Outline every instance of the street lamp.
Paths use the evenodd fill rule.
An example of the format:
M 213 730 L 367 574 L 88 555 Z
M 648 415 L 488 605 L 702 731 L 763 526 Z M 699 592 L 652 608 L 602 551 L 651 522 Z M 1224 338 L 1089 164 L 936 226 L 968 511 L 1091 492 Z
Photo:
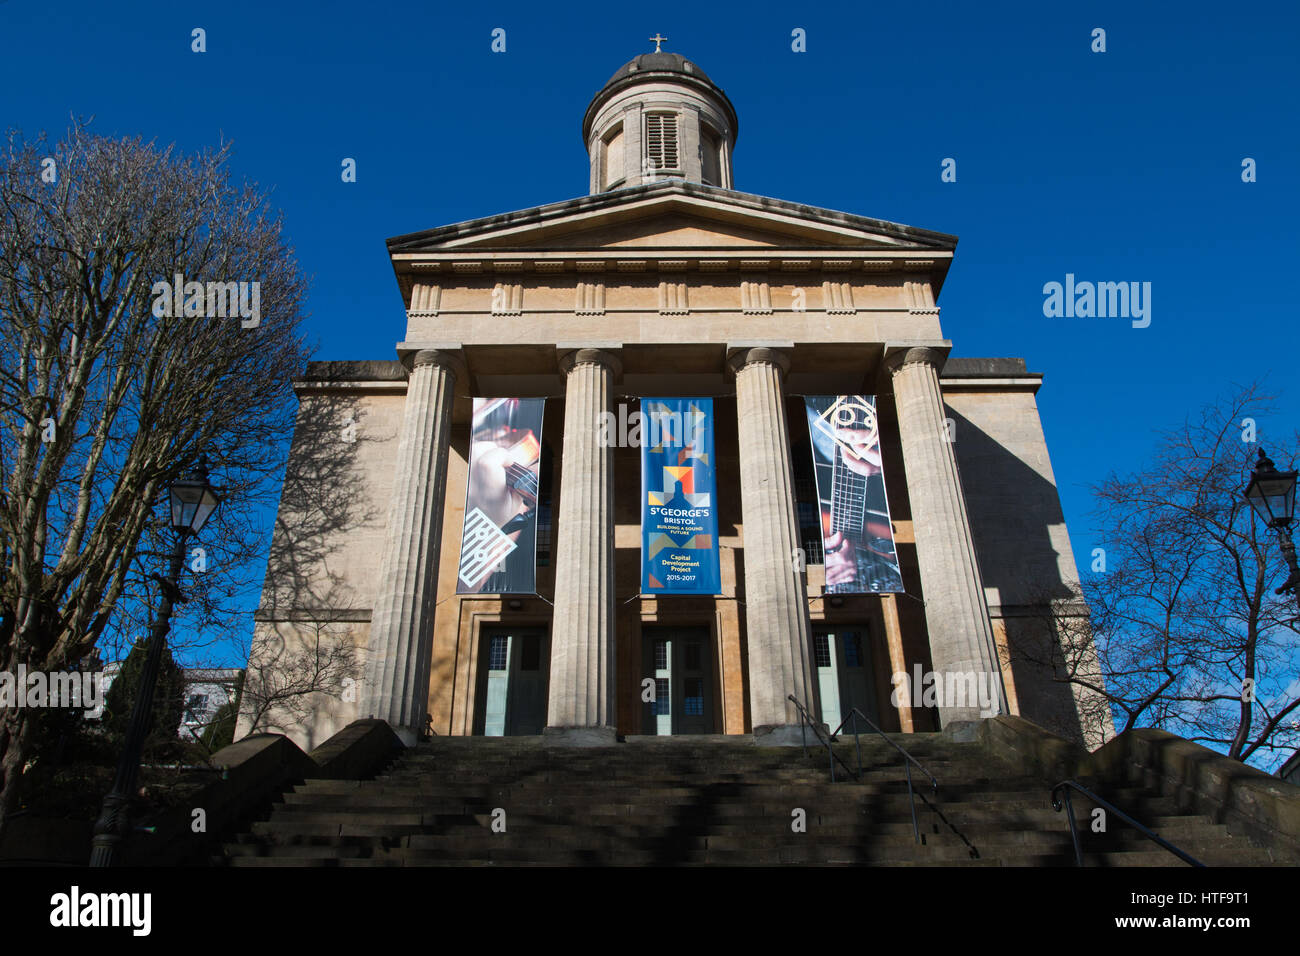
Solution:
M 1295 549 L 1291 539 L 1290 526 L 1294 518 L 1297 477 L 1297 471 L 1278 472 L 1261 447 L 1258 451 L 1258 460 L 1250 480 L 1242 493 L 1255 512 L 1269 528 L 1277 530 L 1279 539 L 1290 573 L 1286 582 L 1275 591 L 1279 594 L 1294 591 L 1300 584 L 1300 569 L 1297 565 Z
M 129 806 L 138 773 L 141 754 L 152 711 L 154 692 L 162 654 L 174 604 L 184 602 L 177 585 L 186 552 L 186 542 L 189 536 L 198 533 L 221 501 L 210 484 L 205 460 L 201 458 L 191 475 L 172 482 L 169 488 L 171 524 L 176 536 L 167 578 L 154 575 L 159 584 L 162 595 L 156 619 L 152 629 L 123 750 L 111 790 L 104 799 L 100 816 L 95 825 L 90 864 L 93 868 L 114 866 L 120 845 L 129 830 Z

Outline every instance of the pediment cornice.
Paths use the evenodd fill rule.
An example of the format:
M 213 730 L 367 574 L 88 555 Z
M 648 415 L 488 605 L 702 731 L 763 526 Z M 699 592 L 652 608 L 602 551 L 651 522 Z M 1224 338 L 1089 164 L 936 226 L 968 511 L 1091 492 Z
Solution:
M 731 272 L 805 273 L 814 272 L 899 272 L 931 274 L 937 270 L 946 269 L 951 256 L 943 255 L 927 259 L 914 259 L 910 255 L 882 256 L 877 254 L 847 257 L 838 252 L 833 259 L 811 253 L 795 257 L 785 251 L 763 258 L 756 258 L 751 251 L 728 256 L 711 249 L 707 256 L 682 257 L 681 250 L 666 250 L 660 255 L 646 255 L 642 249 L 635 257 L 625 258 L 604 253 L 556 253 L 545 256 L 502 253 L 489 255 L 444 254 L 407 262 L 393 260 L 399 274 L 442 276 L 516 275 L 529 272 L 541 274 Z
M 957 237 L 855 215 L 690 183 L 672 181 L 622 189 L 388 239 L 388 249 L 399 279 L 417 276 L 475 276 L 572 273 L 745 272 L 797 273 L 812 272 L 928 273 L 941 283 L 956 245 Z

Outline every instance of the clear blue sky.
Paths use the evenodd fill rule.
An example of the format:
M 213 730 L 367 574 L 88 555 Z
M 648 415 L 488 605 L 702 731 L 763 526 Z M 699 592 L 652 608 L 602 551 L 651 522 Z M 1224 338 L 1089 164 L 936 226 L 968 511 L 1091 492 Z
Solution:
M 1292 383 L 1298 340 L 1293 290 L 1300 155 L 1296 77 L 1300 16 L 1294 4 L 1014 3 L 657 5 L 494 3 L 104 3 L 0 0 L 0 121 L 27 131 L 62 132 L 71 113 L 94 116 L 97 133 L 151 137 L 189 150 L 233 138 L 236 173 L 272 188 L 312 286 L 310 327 L 324 358 L 390 358 L 404 331 L 402 303 L 385 253 L 385 237 L 586 194 L 588 172 L 579 128 L 585 106 L 610 74 L 661 32 L 726 90 L 741 116 L 734 166 L 738 189 L 957 234 L 957 256 L 941 297 L 943 327 L 959 356 L 1021 356 L 1047 379 L 1038 398 L 1076 554 L 1082 564 L 1092 545 L 1087 487 L 1109 470 L 1137 468 L 1151 449 L 1153 429 L 1170 426 L 1229 385 L 1262 376 L 1285 394 L 1277 419 L 1260 423 L 1263 438 L 1300 424 L 1300 391 Z M 1152 282 L 1152 323 L 1137 330 L 1125 319 L 1044 318 L 1042 286 L 1069 272 L 1081 279 Z M 342 158 L 357 158 L 358 183 L 340 182 Z M 940 161 L 957 159 L 957 183 L 940 182 Z M 207 53 L 190 52 L 193 27 L 207 30 Z M 507 53 L 489 51 L 494 27 L 507 30 Z M 1107 53 L 1089 51 L 1094 27 L 1107 30 Z M 1258 183 L 1240 180 L 1245 156 L 1258 162 Z M 807 53 L 791 52 L 791 30 L 807 32 Z

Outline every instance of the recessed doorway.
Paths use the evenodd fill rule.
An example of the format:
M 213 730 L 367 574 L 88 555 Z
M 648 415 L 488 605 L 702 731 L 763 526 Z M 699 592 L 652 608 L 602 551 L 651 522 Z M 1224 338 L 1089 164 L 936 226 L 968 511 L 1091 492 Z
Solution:
M 871 662 L 867 655 L 870 651 L 866 628 L 850 627 L 817 627 L 813 635 L 813 646 L 822 720 L 832 732 L 856 708 L 877 725 L 880 721 L 874 689 Z
M 479 658 L 475 733 L 486 736 L 541 735 L 546 724 L 547 708 L 547 684 L 549 668 L 549 642 L 544 628 L 529 628 L 492 627 L 483 629 Z
M 706 627 L 656 627 L 644 628 L 642 634 L 642 733 L 650 735 L 708 734 L 715 732 L 714 709 L 713 653 L 710 629 Z

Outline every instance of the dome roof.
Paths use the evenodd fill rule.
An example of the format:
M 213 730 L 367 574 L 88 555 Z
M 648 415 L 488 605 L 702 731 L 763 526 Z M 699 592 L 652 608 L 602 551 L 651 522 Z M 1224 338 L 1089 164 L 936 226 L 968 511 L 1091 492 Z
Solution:
M 677 53 L 663 52 L 653 52 L 636 56 L 618 69 L 605 85 L 606 88 L 626 77 L 645 72 L 668 72 L 690 75 L 716 86 L 698 65 Z
M 729 118 L 733 139 L 737 131 L 738 123 L 734 107 L 725 93 L 698 65 L 679 54 L 667 52 L 651 52 L 636 56 L 618 69 L 595 95 L 588 107 L 583 122 L 583 137 L 586 142 L 592 120 L 600 106 L 620 90 L 658 75 L 671 74 L 688 83 L 702 86 L 719 101 Z

